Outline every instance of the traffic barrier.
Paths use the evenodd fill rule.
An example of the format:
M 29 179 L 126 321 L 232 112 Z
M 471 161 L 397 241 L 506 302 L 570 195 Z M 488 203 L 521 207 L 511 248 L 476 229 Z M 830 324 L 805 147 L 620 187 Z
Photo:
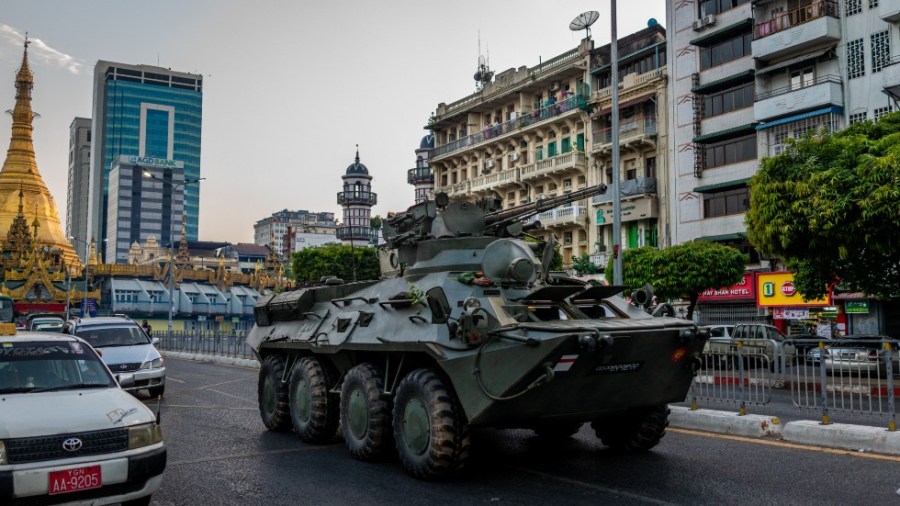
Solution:
M 246 343 L 246 335 L 239 333 L 229 333 L 225 334 L 211 331 L 174 331 L 170 333 L 166 332 L 154 333 L 154 337 L 159 337 L 160 341 L 157 347 L 161 351 L 177 352 L 191 354 L 201 354 L 235 358 L 250 359 L 256 358 L 252 350 Z

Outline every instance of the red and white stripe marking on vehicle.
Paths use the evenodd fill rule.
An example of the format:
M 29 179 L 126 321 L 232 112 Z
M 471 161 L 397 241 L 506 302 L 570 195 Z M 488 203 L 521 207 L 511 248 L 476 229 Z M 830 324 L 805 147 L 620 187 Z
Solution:
M 559 360 L 553 369 L 554 371 L 559 372 L 564 372 L 569 371 L 575 362 L 579 355 L 563 355 Z

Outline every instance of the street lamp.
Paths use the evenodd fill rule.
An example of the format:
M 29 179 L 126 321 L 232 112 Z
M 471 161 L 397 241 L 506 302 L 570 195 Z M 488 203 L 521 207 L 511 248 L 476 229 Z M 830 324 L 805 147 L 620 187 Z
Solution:
M 619 72 L 618 63 L 616 0 L 611 0 L 610 11 L 611 32 L 610 53 L 611 83 L 611 112 L 612 176 L 611 187 L 613 206 L 613 285 L 623 285 L 623 275 L 622 250 L 620 246 L 621 238 L 621 216 L 620 175 L 619 116 L 618 77 Z
M 174 214 L 174 212 L 170 214 L 169 226 L 170 230 L 169 239 L 169 250 L 168 254 L 169 266 L 169 284 L 168 288 L 169 292 L 169 304 L 167 328 L 169 336 L 172 334 L 173 326 L 174 302 L 174 280 L 173 243 L 172 238 L 174 237 L 173 226 L 173 221 L 170 216 Z M 170 187 L 174 194 L 178 189 L 191 184 L 198 183 L 206 178 L 203 177 L 195 179 L 186 179 L 182 182 L 174 183 L 158 177 L 146 170 L 143 173 L 145 177 L 152 179 Z M 172 205 L 174 205 L 174 199 L 172 199 Z

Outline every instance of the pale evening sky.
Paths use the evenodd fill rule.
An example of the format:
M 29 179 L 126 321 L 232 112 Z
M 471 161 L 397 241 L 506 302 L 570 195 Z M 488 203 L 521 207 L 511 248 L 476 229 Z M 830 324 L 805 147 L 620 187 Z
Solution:
M 539 63 L 576 47 L 585 33 L 569 31 L 569 22 L 582 11 L 597 10 L 602 15 L 591 31 L 597 47 L 609 42 L 609 1 L 472 1 L 436 2 L 337 0 L 323 3 L 288 0 L 156 0 L 152 2 L 113 0 L 75 2 L 64 0 L 4 0 L 0 20 L 0 110 L 13 108 L 15 74 L 21 61 L 23 33 L 34 41 L 28 52 L 35 80 L 32 108 L 42 116 L 33 122 L 38 167 L 65 222 L 69 129 L 74 116 L 91 117 L 93 68 L 98 60 L 154 65 L 204 75 L 202 152 L 199 239 L 252 243 L 254 222 L 284 208 L 341 213 L 336 201 L 343 174 L 359 147 L 361 162 L 368 167 L 378 199 L 372 215 L 403 210 L 413 203 L 413 188 L 406 183 L 406 171 L 414 167 L 415 149 L 426 132 L 423 127 L 439 102 L 450 103 L 473 92 L 479 45 L 495 72 Z M 621 37 L 645 27 L 650 17 L 665 25 L 665 0 L 618 0 L 618 33 Z M 0 139 L 8 139 L 12 119 L 6 114 L 0 124 Z

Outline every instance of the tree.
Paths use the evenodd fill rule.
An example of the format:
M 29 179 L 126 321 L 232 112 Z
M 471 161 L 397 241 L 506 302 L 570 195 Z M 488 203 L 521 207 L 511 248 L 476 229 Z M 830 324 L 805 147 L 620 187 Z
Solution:
M 572 267 L 579 275 L 592 274 L 599 272 L 598 266 L 594 264 L 587 253 L 583 253 L 579 256 L 572 256 Z
M 353 247 L 346 245 L 329 244 L 321 246 L 302 249 L 292 255 L 292 270 L 298 284 L 318 283 L 323 276 L 336 276 L 347 281 L 354 281 L 354 266 L 357 280 L 365 280 L 378 279 L 380 275 L 380 268 L 376 249 L 372 247 Z
M 682 299 L 689 299 L 687 318 L 691 320 L 699 297 L 705 289 L 729 287 L 739 282 L 744 274 L 747 257 L 735 248 L 708 241 L 694 241 L 677 245 L 661 250 L 648 247 L 625 250 L 623 256 L 623 283 L 632 288 L 639 288 L 649 283 L 653 286 L 654 294 L 661 300 Z M 608 263 L 606 273 L 607 279 L 612 279 L 613 262 Z
M 794 273 L 794 282 L 799 292 L 807 298 L 822 297 L 834 282 L 841 281 L 848 289 L 886 298 L 897 297 L 900 292 L 900 112 L 883 116 L 878 122 L 858 122 L 839 132 L 811 135 L 789 144 L 782 154 L 762 160 L 760 170 L 750 182 L 750 208 L 746 215 L 748 239 L 759 251 L 782 259 L 789 270 Z

